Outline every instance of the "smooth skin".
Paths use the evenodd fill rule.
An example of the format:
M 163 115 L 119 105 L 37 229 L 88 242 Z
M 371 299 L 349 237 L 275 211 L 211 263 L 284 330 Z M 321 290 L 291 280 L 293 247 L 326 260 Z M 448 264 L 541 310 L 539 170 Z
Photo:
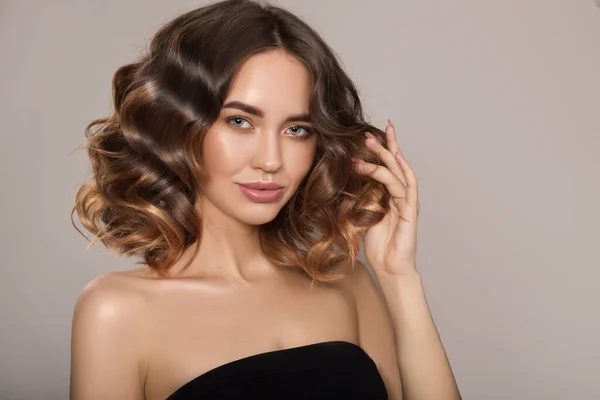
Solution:
M 457 384 L 427 303 L 420 275 L 416 268 L 417 236 L 417 224 L 420 207 L 418 199 L 418 183 L 414 172 L 398 146 L 393 123 L 388 119 L 388 125 L 385 129 L 387 148 L 381 145 L 372 135 L 366 132 L 365 145 L 385 164 L 379 167 L 360 159 L 353 159 L 355 171 L 369 176 L 385 185 L 391 196 L 389 204 L 391 210 L 378 224 L 371 227 L 365 234 L 364 247 L 365 255 L 381 286 L 393 322 L 398 362 L 400 367 L 404 398 L 412 400 L 450 400 L 461 399 Z

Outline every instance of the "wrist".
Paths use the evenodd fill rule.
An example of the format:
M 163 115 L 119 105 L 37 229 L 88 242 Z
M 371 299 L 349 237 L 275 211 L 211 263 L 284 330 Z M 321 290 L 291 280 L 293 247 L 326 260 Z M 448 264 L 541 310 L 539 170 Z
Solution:
M 419 272 L 414 264 L 403 266 L 396 268 L 396 271 L 389 272 L 388 273 L 389 269 L 383 268 L 372 268 L 380 281 L 390 282 L 393 284 L 400 284 L 415 282 L 421 280 L 421 276 Z
M 385 276 L 377 276 L 381 288 L 384 293 L 394 296 L 398 294 L 402 295 L 417 292 L 423 292 L 423 287 L 422 278 L 419 272 L 415 269 L 411 270 L 413 271 L 395 275 L 389 274 L 385 274 Z

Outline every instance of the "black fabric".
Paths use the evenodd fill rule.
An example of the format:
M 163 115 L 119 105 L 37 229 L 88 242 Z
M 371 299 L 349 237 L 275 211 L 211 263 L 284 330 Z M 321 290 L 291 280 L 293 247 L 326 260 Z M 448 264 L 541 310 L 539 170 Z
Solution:
M 355 344 L 343 341 L 330 341 L 292 348 L 268 352 L 250 356 L 217 367 L 188 382 L 171 395 L 167 400 L 214 399 L 284 399 L 288 400 L 305 399 L 356 399 L 383 400 L 387 399 L 387 393 L 382 379 L 374 362 L 362 348 Z

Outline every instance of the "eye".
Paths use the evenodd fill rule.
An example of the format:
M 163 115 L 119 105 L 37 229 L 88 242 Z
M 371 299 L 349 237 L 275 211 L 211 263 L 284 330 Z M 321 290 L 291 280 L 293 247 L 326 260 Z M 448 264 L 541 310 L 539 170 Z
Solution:
M 245 129 L 251 127 L 251 125 L 249 121 L 243 118 L 239 117 L 233 117 L 227 119 L 227 122 L 233 126 L 238 128 L 242 128 Z M 244 126 L 244 123 L 248 124 L 246 125 L 248 126 Z
M 309 136 L 311 132 L 311 129 L 306 127 L 298 126 L 293 126 L 287 129 L 289 130 L 293 137 L 294 136 L 302 137 L 305 136 Z M 304 131 L 304 133 L 301 132 Z

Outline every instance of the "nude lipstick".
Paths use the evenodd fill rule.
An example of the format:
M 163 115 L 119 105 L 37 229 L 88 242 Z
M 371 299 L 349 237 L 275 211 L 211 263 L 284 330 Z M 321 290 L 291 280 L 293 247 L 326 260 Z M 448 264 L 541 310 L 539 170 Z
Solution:
M 259 203 L 264 203 L 273 202 L 279 199 L 283 192 L 283 187 L 277 183 L 262 181 L 258 181 L 254 182 L 250 182 L 237 185 L 243 194 L 251 201 Z

